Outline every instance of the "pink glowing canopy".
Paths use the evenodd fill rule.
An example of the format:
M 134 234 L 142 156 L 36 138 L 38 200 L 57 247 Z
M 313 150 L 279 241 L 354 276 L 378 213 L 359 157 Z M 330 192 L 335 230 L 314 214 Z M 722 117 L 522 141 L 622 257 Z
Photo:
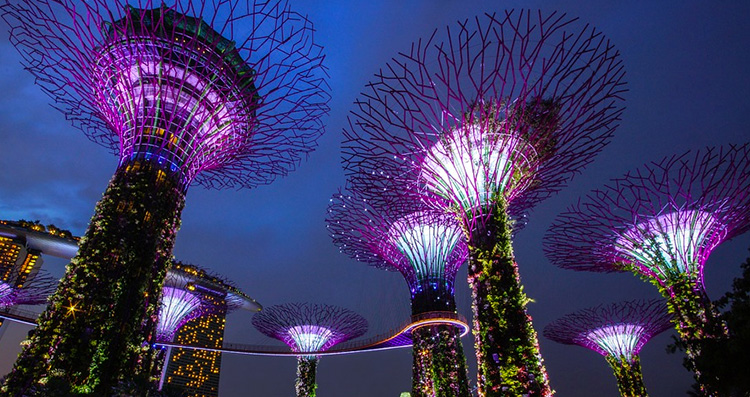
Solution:
M 667 286 L 677 280 L 689 280 L 702 285 L 704 266 L 713 249 L 726 240 L 750 230 L 750 144 L 708 148 L 672 156 L 646 165 L 612 181 L 603 188 L 590 193 L 556 219 L 544 239 L 544 251 L 553 264 L 565 268 L 600 272 L 635 271 Z
M 158 164 L 163 171 L 174 174 L 184 186 L 196 183 L 209 187 L 251 187 L 267 183 L 295 168 L 301 157 L 312 150 L 324 129 L 322 118 L 328 111 L 327 79 L 321 49 L 314 41 L 312 25 L 306 18 L 290 10 L 284 0 L 257 2 L 248 0 L 209 2 L 198 0 L 177 1 L 172 5 L 152 0 L 137 0 L 115 5 L 107 0 L 34 0 L 5 5 L 13 11 L 6 14 L 11 28 L 11 40 L 23 56 L 25 65 L 37 78 L 37 83 L 54 99 L 56 107 L 93 140 L 119 153 L 121 164 L 142 161 Z

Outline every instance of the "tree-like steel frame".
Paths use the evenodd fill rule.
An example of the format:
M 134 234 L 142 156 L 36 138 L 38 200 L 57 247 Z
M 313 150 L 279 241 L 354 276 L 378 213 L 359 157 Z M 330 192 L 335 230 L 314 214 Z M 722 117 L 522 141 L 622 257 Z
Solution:
M 382 199 L 373 202 L 358 196 L 356 192 L 341 192 L 334 195 L 328 208 L 327 227 L 335 243 L 341 251 L 354 259 L 384 270 L 401 272 L 410 290 L 412 315 L 417 316 L 432 312 L 456 312 L 454 289 L 456 273 L 469 256 L 461 228 L 454 217 L 408 197 L 394 197 L 389 201 Z M 469 396 L 467 369 L 459 332 L 454 326 L 447 324 L 435 324 L 418 328 L 412 333 L 413 347 L 413 362 L 412 395 L 422 397 Z
M 324 351 L 335 345 L 364 335 L 368 327 L 367 321 L 361 316 L 347 309 L 330 305 L 303 303 L 289 303 L 269 307 L 253 316 L 252 323 L 261 333 L 284 342 L 295 352 L 304 353 L 298 356 L 297 378 L 295 383 L 296 395 L 300 397 L 315 397 L 317 387 L 316 380 L 317 359 L 315 352 Z
M 653 337 L 670 328 L 672 318 L 662 300 L 637 300 L 598 306 L 582 310 L 562 317 L 545 327 L 543 334 L 546 338 L 564 344 L 578 345 L 594 351 L 604 356 L 614 372 L 620 393 L 624 397 L 647 396 L 640 363 L 639 353 L 643 346 Z
M 727 331 L 705 291 L 703 271 L 710 254 L 720 243 L 750 230 L 750 143 L 692 151 L 655 161 L 612 181 L 602 189 L 593 191 L 558 217 L 553 223 L 545 237 L 544 250 L 551 262 L 560 267 L 579 271 L 612 272 L 630 271 L 655 285 L 666 299 L 670 312 L 674 314 L 674 324 L 686 347 L 689 364 L 703 388 L 706 383 L 701 374 L 701 346 L 713 339 L 726 337 Z
M 154 341 L 159 299 L 188 187 L 195 183 L 209 188 L 252 187 L 270 182 L 294 168 L 323 132 L 322 118 L 328 111 L 329 98 L 321 48 L 314 43 L 312 25 L 306 18 L 290 10 L 285 1 L 187 0 L 170 5 L 152 0 L 138 0 L 128 5 L 116 1 L 14 0 L 2 5 L 3 17 L 11 29 L 11 41 L 23 56 L 23 63 L 61 112 L 92 139 L 119 154 L 119 164 L 114 176 L 98 205 L 78 252 L 2 389 L 11 394 L 46 394 L 45 388 L 62 392 L 107 395 L 123 392 L 142 393 L 154 380 Z M 71 306 L 87 311 L 73 318 L 67 314 Z
M 624 72 L 619 54 L 601 32 L 564 14 L 523 11 L 510 11 L 500 14 L 489 14 L 459 23 L 456 27 L 414 43 L 408 51 L 399 54 L 380 70 L 359 97 L 352 112 L 343 145 L 344 164 L 353 186 L 369 200 L 410 192 L 418 199 L 456 214 L 467 234 L 469 249 L 469 281 L 473 291 L 474 328 L 480 395 L 521 394 L 551 395 L 538 347 L 537 337 L 525 308 L 528 300 L 522 290 L 510 242 L 511 227 L 506 215 L 519 215 L 563 187 L 565 183 L 591 161 L 610 138 L 622 111 L 621 96 L 624 91 Z M 519 340 L 512 344 L 499 341 Z

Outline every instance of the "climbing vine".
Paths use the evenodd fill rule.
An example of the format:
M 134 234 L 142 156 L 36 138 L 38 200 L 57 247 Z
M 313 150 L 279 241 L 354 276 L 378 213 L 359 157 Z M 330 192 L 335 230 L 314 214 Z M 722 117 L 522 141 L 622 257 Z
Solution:
M 316 379 L 317 357 L 313 356 L 298 356 L 297 377 L 295 384 L 296 393 L 297 397 L 315 397 L 317 388 Z
M 161 170 L 151 165 L 136 162 L 119 167 L 96 209 L 87 231 L 81 239 L 78 253 L 66 268 L 66 272 L 44 313 L 39 318 L 38 327 L 30 332 L 24 348 L 1 390 L 7 395 L 47 395 L 44 389 L 49 383 L 58 388 L 65 384 L 73 394 L 90 395 L 109 395 L 122 383 L 147 384 L 153 375 L 156 353 L 152 347 L 160 294 L 184 202 L 184 191 L 174 180 Z
M 624 357 L 617 357 L 610 355 L 604 357 L 612 369 L 617 381 L 619 393 L 623 397 L 644 397 L 648 396 L 643 382 L 642 371 L 639 357 L 636 355 L 629 360 Z
M 511 229 L 506 211 L 506 202 L 500 198 L 494 207 L 490 218 L 483 222 L 479 221 L 468 235 L 469 257 L 468 281 L 472 289 L 473 330 L 478 367 L 479 396 L 514 396 L 519 395 L 547 396 L 552 394 L 539 350 L 537 336 L 526 310 L 529 299 L 523 291 L 511 244 Z

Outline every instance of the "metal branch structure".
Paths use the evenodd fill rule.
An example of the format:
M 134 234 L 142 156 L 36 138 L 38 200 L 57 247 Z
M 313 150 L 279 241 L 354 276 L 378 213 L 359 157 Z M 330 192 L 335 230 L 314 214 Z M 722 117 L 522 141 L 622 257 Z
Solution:
M 186 0 L 169 5 L 161 1 L 137 0 L 128 4 L 106 0 L 12 0 L 2 5 L 3 17 L 11 29 L 11 41 L 23 56 L 23 63 L 60 111 L 89 137 L 118 154 L 119 164 L 71 264 L 31 340 L 20 356 L 3 389 L 12 395 L 45 394 L 46 384 L 67 385 L 72 393 L 117 394 L 119 385 L 146 384 L 154 366 L 154 343 L 159 299 L 188 187 L 195 183 L 209 188 L 252 187 L 270 182 L 293 169 L 312 148 L 323 131 L 322 118 L 327 112 L 329 98 L 321 48 L 314 43 L 312 25 L 306 18 L 290 10 L 285 1 Z M 86 313 L 73 319 L 66 314 L 69 307 L 85 308 Z
M 19 305 L 36 305 L 45 303 L 47 299 L 54 291 L 59 281 L 44 271 L 35 275 L 33 278 L 27 279 L 21 287 L 16 286 L 0 280 L 0 310 L 5 310 L 11 307 Z
M 328 209 L 327 226 L 335 244 L 346 254 L 352 258 L 381 269 L 401 272 L 411 292 L 412 317 L 435 312 L 456 312 L 454 293 L 454 284 L 457 271 L 467 258 L 468 253 L 462 230 L 455 217 L 407 198 L 386 202 L 382 199 L 373 202 L 355 195 L 339 193 L 332 198 Z M 466 362 L 460 338 L 460 331 L 450 324 L 431 324 L 417 329 L 412 333 L 413 345 L 413 396 L 469 396 Z
M 642 374 L 639 355 L 641 348 L 653 337 L 670 328 L 672 317 L 668 312 L 665 303 L 660 300 L 641 300 L 602 305 L 566 315 L 546 326 L 542 334 L 547 338 L 563 344 L 578 345 L 594 351 L 604 356 L 614 372 L 620 393 L 624 397 L 639 397 L 647 396 Z
M 564 14 L 521 10 L 477 17 L 417 42 L 387 63 L 361 93 L 351 114 L 343 145 L 344 164 L 352 183 L 369 200 L 410 191 L 419 200 L 457 215 L 468 236 L 469 252 L 469 281 L 473 290 L 474 328 L 480 395 L 551 395 L 538 347 L 537 336 L 531 324 L 511 247 L 508 214 L 519 215 L 558 190 L 596 155 L 609 140 L 621 115 L 624 71 L 619 54 L 601 32 Z
M 298 358 L 297 378 L 295 384 L 297 397 L 315 397 L 317 385 L 315 379 L 318 358 L 313 353 L 325 351 L 337 344 L 362 336 L 367 330 L 368 325 L 366 320 L 359 315 L 347 309 L 329 305 L 302 303 L 293 303 L 273 306 L 263 310 L 253 316 L 252 323 L 261 333 L 284 342 L 295 352 L 301 353 Z
M 706 293 L 703 281 L 705 263 L 713 249 L 723 242 L 750 229 L 750 143 L 739 146 L 714 147 L 673 156 L 654 162 L 613 181 L 602 189 L 593 191 L 555 220 L 545 237 L 545 252 L 552 263 L 560 267 L 574 270 L 602 272 L 630 271 L 654 284 L 666 299 L 670 312 L 675 315 L 674 324 L 687 349 L 687 353 L 698 382 L 704 386 L 699 360 L 702 345 L 712 339 L 725 337 L 727 331 Z

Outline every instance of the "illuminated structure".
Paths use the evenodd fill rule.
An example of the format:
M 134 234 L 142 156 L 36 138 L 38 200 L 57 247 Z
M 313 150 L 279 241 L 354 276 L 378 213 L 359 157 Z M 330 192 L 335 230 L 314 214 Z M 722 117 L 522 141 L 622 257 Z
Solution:
M 256 329 L 268 336 L 280 340 L 290 347 L 295 352 L 304 354 L 297 355 L 298 361 L 297 378 L 295 384 L 297 397 L 315 397 L 317 385 L 315 379 L 318 358 L 313 353 L 327 350 L 337 344 L 363 335 L 367 329 L 367 321 L 359 315 L 346 309 L 328 305 L 323 305 L 302 303 L 300 304 L 286 304 L 269 307 L 254 315 L 252 322 Z
M 684 153 L 651 163 L 612 182 L 600 190 L 596 190 L 556 219 L 545 238 L 545 252 L 554 265 L 569 269 L 602 272 L 630 271 L 654 284 L 666 299 L 669 310 L 674 314 L 674 324 L 687 349 L 687 354 L 699 383 L 703 385 L 699 358 L 702 344 L 712 339 L 725 337 L 727 331 L 706 293 L 703 282 L 704 266 L 712 250 L 722 242 L 750 230 L 750 144 Z
M 0 281 L 0 312 L 6 311 L 18 305 L 36 305 L 45 303 L 49 295 L 55 290 L 58 280 L 51 276 L 45 273 L 38 273 L 33 277 L 26 280 L 21 286 L 15 285 L 6 281 Z M 4 319 L 0 316 L 0 327 L 4 324 Z
M 419 201 L 404 199 L 391 202 L 381 202 L 374 207 L 371 202 L 355 195 L 337 194 L 332 199 L 328 211 L 327 226 L 334 241 L 341 251 L 355 259 L 381 269 L 401 272 L 411 292 L 412 315 L 415 320 L 422 315 L 438 312 L 455 313 L 454 284 L 456 273 L 468 256 L 466 244 L 460 227 L 453 216 L 419 205 Z M 413 360 L 412 395 L 429 397 L 440 396 L 469 396 L 466 362 L 457 328 L 449 324 L 431 324 L 417 328 L 412 332 L 413 348 Z
M 631 301 L 590 308 L 563 317 L 548 325 L 543 332 L 544 336 L 559 343 L 579 345 L 594 351 L 604 356 L 611 367 L 617 380 L 620 393 L 623 397 L 643 397 L 647 395 L 643 380 L 639 355 L 641 348 L 654 336 L 670 328 L 672 318 L 662 300 L 651 300 L 647 301 Z
M 511 226 L 507 215 L 518 216 L 558 190 L 597 154 L 611 136 L 622 111 L 620 94 L 624 91 L 624 73 L 619 54 L 602 33 L 563 14 L 522 11 L 511 11 L 460 22 L 456 29 L 447 29 L 443 42 L 437 32 L 428 39 L 414 43 L 409 50 L 399 54 L 377 74 L 356 102 L 343 145 L 345 164 L 355 190 L 361 191 L 366 199 L 376 201 L 382 196 L 412 194 L 419 200 L 456 214 L 467 236 L 469 251 L 469 280 L 473 293 L 475 349 L 477 355 L 479 395 L 551 395 L 536 336 L 526 309 L 528 299 L 522 289 L 511 245 Z
M 154 340 L 159 298 L 188 186 L 195 183 L 208 187 L 252 187 L 269 182 L 293 169 L 323 131 L 321 116 L 326 115 L 328 97 L 320 47 L 313 43 L 311 23 L 282 2 L 214 2 L 209 5 L 203 0 L 186 0 L 169 7 L 160 1 L 140 0 L 120 5 L 104 0 L 22 0 L 3 6 L 4 18 L 11 27 L 11 40 L 44 91 L 52 97 L 57 107 L 93 140 L 119 153 L 118 167 L 96 210 L 79 250 L 32 337 L 2 389 L 11 394 L 41 393 L 50 381 L 58 389 L 70 386 L 70 392 L 110 395 L 129 384 L 147 385 L 157 352 L 149 347 Z M 86 309 L 85 315 L 68 318 L 65 310 L 73 305 Z
M 224 280 L 192 265 L 176 262 L 169 269 L 163 289 L 162 301 L 157 328 L 158 341 L 164 341 L 199 345 L 208 348 L 222 348 L 226 313 L 241 308 L 252 311 L 258 311 L 262 308 L 257 302 Z M 188 396 L 218 396 L 221 359 L 221 353 L 207 350 L 177 349 L 173 353 L 171 347 L 167 347 L 160 382 L 160 389 L 166 384 L 173 389 L 178 389 Z

